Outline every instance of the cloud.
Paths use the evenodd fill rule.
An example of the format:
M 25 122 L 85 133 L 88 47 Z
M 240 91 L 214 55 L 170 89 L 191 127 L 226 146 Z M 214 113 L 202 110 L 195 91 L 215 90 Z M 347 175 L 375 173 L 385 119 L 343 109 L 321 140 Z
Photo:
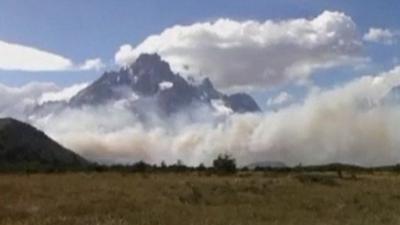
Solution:
M 80 69 L 83 70 L 100 70 L 104 68 L 105 66 L 100 58 L 96 58 L 94 59 L 90 59 L 86 60 L 84 64 L 80 66 Z
M 0 52 L 3 52 L 0 56 L 0 69 L 7 70 L 15 70 L 38 71 L 49 71 L 66 70 L 71 68 L 74 64 L 70 60 L 64 57 L 48 52 L 40 50 L 30 47 L 0 41 Z
M 217 86 L 225 88 L 268 87 L 294 81 L 308 79 L 316 70 L 355 63 L 361 60 L 360 51 L 362 47 L 361 38 L 352 19 L 343 13 L 326 11 L 311 19 L 294 19 L 279 21 L 269 20 L 262 22 L 252 20 L 244 21 L 237 21 L 230 19 L 219 19 L 213 22 L 197 23 L 185 26 L 175 26 L 165 29 L 162 33 L 151 36 L 135 47 L 127 44 L 120 47 L 119 51 L 115 55 L 115 60 L 117 64 L 124 66 L 131 64 L 140 53 L 158 53 L 169 62 L 174 70 L 183 74 L 200 74 L 210 77 Z
M 68 70 L 70 71 L 100 69 L 104 66 L 103 65 L 100 59 L 96 58 L 96 59 L 87 60 L 82 66 L 78 66 L 73 63 L 72 60 L 60 55 L 31 47 L 18 44 L 5 42 L 0 40 L 0 70 L 30 71 L 36 72 L 39 71 L 64 71 Z
M 125 66 L 125 67 L 134 62 L 136 59 L 139 53 L 137 54 L 135 54 L 135 50 L 131 45 L 127 44 L 121 46 L 115 55 L 115 61 L 118 65 Z
M 281 92 L 276 96 L 268 99 L 267 101 L 267 105 L 270 106 L 278 106 L 287 103 L 293 99 L 293 96 L 284 91 L 282 92 Z
M 399 32 L 393 31 L 388 29 L 376 28 L 370 28 L 368 32 L 363 37 L 364 41 L 379 43 L 381 43 L 387 45 L 392 45 L 392 44 L 396 43 L 397 39 L 399 36 Z
M 75 84 L 71 86 L 67 87 L 61 87 L 53 83 L 49 82 L 34 82 L 18 87 L 13 87 L 2 84 L 0 84 L 0 94 L 2 97 L 0 101 L 0 117 L 12 117 L 20 119 L 25 120 L 32 115 L 31 114 L 37 106 L 41 105 L 47 102 L 56 101 L 67 101 L 81 90 L 89 85 L 87 83 Z
M 0 117 L 4 117 L 9 116 L 20 118 L 25 118 L 25 113 L 35 106 L 37 104 L 37 100 L 40 98 L 43 93 L 49 92 L 53 92 L 59 90 L 58 86 L 52 83 L 43 83 L 33 82 L 20 87 L 10 87 L 0 83 L 0 93 L 1 97 L 0 104 Z
M 87 87 L 90 83 L 81 83 L 79 84 L 75 84 L 69 87 L 63 88 L 57 88 L 57 90 L 42 93 L 39 99 L 38 98 L 38 103 L 41 104 L 48 102 L 61 101 L 68 101 L 80 91 Z

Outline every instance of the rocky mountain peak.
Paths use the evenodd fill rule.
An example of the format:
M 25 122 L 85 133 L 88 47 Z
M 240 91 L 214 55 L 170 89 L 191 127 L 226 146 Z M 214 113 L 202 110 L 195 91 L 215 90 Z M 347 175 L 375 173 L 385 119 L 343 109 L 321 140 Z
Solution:
M 99 79 L 71 99 L 70 105 L 74 106 L 89 105 L 95 105 L 128 98 L 134 94 L 138 99 L 145 98 L 147 99 L 144 104 L 140 105 L 140 100 L 135 99 L 135 108 L 146 107 L 145 104 L 149 104 L 148 99 L 153 99 L 160 111 L 168 114 L 179 111 L 189 106 L 194 103 L 201 103 L 210 105 L 211 100 L 215 99 L 219 99 L 224 102 L 228 107 L 232 106 L 233 111 L 242 112 L 251 112 L 260 110 L 258 106 L 252 98 L 248 94 L 230 95 L 232 96 L 225 95 L 215 89 L 210 79 L 206 78 L 198 85 L 191 84 L 178 74 L 176 74 L 171 70 L 170 65 L 166 62 L 157 54 L 141 54 L 133 64 L 126 68 L 122 68 L 118 71 L 105 72 Z
M 139 56 L 136 60 L 131 66 L 133 68 L 138 67 L 143 68 L 147 68 L 145 67 L 152 69 L 164 67 L 168 67 L 169 69 L 169 64 L 162 60 L 161 56 L 156 53 L 152 54 L 145 53 L 140 55 Z

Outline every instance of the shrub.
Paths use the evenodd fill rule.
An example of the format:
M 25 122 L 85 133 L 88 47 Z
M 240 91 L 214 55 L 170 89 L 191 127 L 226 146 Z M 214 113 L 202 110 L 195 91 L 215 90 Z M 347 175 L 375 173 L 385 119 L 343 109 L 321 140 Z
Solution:
M 178 159 L 176 163 L 175 164 L 170 166 L 170 169 L 174 172 L 184 172 L 189 170 L 189 167 L 186 166 L 183 162 L 183 161 Z
M 196 171 L 206 171 L 207 169 L 203 163 L 200 163 L 196 169 L 198 170 Z

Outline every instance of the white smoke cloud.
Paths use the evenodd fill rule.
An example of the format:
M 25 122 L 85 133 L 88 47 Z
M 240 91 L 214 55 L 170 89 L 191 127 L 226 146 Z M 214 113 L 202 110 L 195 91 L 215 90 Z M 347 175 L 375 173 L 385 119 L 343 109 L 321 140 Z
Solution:
M 7 70 L 30 71 L 45 71 L 86 70 L 100 69 L 104 66 L 99 58 L 90 59 L 85 62 L 82 66 L 75 65 L 71 60 L 63 56 L 57 54 L 42 50 L 33 47 L 2 41 L 0 39 L 0 70 Z
M 95 107 L 69 108 L 57 113 L 51 113 L 27 119 L 32 124 L 42 129 L 53 138 L 69 148 L 92 160 L 109 163 L 121 162 L 125 163 L 143 160 L 152 163 L 158 163 L 164 160 L 169 163 L 174 163 L 178 158 L 191 165 L 196 165 L 201 162 L 209 164 L 217 154 L 227 152 L 236 157 L 240 166 L 257 161 L 282 161 L 290 165 L 303 164 L 313 164 L 337 162 L 354 163 L 364 165 L 379 165 L 400 162 L 400 139 L 398 135 L 400 131 L 400 104 L 382 104 L 382 100 L 392 88 L 400 85 L 400 66 L 392 70 L 375 76 L 363 76 L 344 85 L 329 89 L 314 89 L 304 100 L 282 108 L 276 112 L 267 112 L 251 114 L 227 114 L 222 118 L 215 118 L 212 113 L 200 108 L 194 119 L 183 114 L 167 119 L 156 119 L 150 123 L 144 124 L 129 110 L 116 103 Z M 44 93 L 60 90 L 52 84 L 31 84 L 20 88 L 0 87 L 2 97 L 1 114 L 15 115 L 15 109 L 24 112 L 21 108 L 13 108 L 21 102 L 30 105 L 39 100 Z
M 400 36 L 400 33 L 396 31 L 388 30 L 390 29 L 376 28 L 370 28 L 368 32 L 363 36 L 364 41 L 366 41 L 378 43 L 382 43 L 386 45 L 391 45 L 395 43 Z
M 0 104 L 0 117 L 8 117 L 8 116 L 24 120 L 32 115 L 30 114 L 34 108 L 45 103 L 55 101 L 67 101 L 81 90 L 89 85 L 87 83 L 75 84 L 69 87 L 61 87 L 53 83 L 47 82 L 34 82 L 18 87 L 14 87 L 0 84 L 0 93 L 1 97 Z
M 142 53 L 159 53 L 164 59 L 168 61 L 176 72 L 194 74 L 207 75 L 218 87 L 225 88 L 268 87 L 288 82 L 308 79 L 315 70 L 336 66 L 357 63 L 361 60 L 359 52 L 362 47 L 361 38 L 352 19 L 343 13 L 326 11 L 312 19 L 303 19 L 305 18 L 277 21 L 269 20 L 262 22 L 252 20 L 244 21 L 237 21 L 229 19 L 219 19 L 214 22 L 198 23 L 186 26 L 174 26 L 165 30 L 160 34 L 152 35 L 135 47 L 128 44 L 121 46 L 115 57 L 116 63 L 123 66 L 130 65 Z

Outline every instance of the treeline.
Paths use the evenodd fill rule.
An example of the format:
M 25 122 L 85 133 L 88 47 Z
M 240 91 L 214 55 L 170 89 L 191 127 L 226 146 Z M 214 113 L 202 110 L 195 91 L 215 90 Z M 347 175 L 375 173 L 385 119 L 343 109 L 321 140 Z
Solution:
M 141 161 L 130 164 L 118 164 L 108 165 L 93 163 L 82 165 L 48 164 L 44 164 L 40 162 L 24 162 L 14 163 L 0 162 L 0 173 L 51 173 L 74 172 L 116 172 L 133 173 L 138 172 L 142 173 L 161 172 L 171 172 L 175 173 L 188 172 L 203 172 L 219 174 L 233 174 L 239 172 L 253 171 L 286 173 L 295 172 L 336 172 L 340 176 L 345 172 L 350 174 L 355 173 L 362 173 L 381 172 L 383 171 L 400 173 L 400 164 L 388 166 L 374 167 L 363 167 L 354 165 L 335 163 L 333 164 L 304 166 L 300 164 L 293 167 L 257 167 L 250 169 L 246 167 L 237 167 L 236 160 L 231 156 L 223 153 L 213 160 L 211 166 L 206 166 L 202 163 L 197 166 L 186 166 L 183 161 L 179 160 L 176 163 L 169 165 L 163 162 L 159 164 L 151 164 Z
M 207 167 L 203 164 L 194 167 L 185 165 L 180 159 L 174 164 L 168 165 L 162 161 L 160 165 L 154 164 L 149 164 L 143 161 L 136 162 L 131 164 L 119 164 L 107 165 L 95 163 L 91 163 L 83 165 L 70 165 L 58 163 L 28 162 L 0 162 L 0 173 L 18 172 L 27 173 L 39 173 L 43 172 L 47 173 L 68 172 L 180 172 L 203 171 L 215 172 L 228 174 L 237 172 L 236 160 L 229 155 L 225 154 L 219 156 L 213 160 L 213 164 L 211 167 Z

